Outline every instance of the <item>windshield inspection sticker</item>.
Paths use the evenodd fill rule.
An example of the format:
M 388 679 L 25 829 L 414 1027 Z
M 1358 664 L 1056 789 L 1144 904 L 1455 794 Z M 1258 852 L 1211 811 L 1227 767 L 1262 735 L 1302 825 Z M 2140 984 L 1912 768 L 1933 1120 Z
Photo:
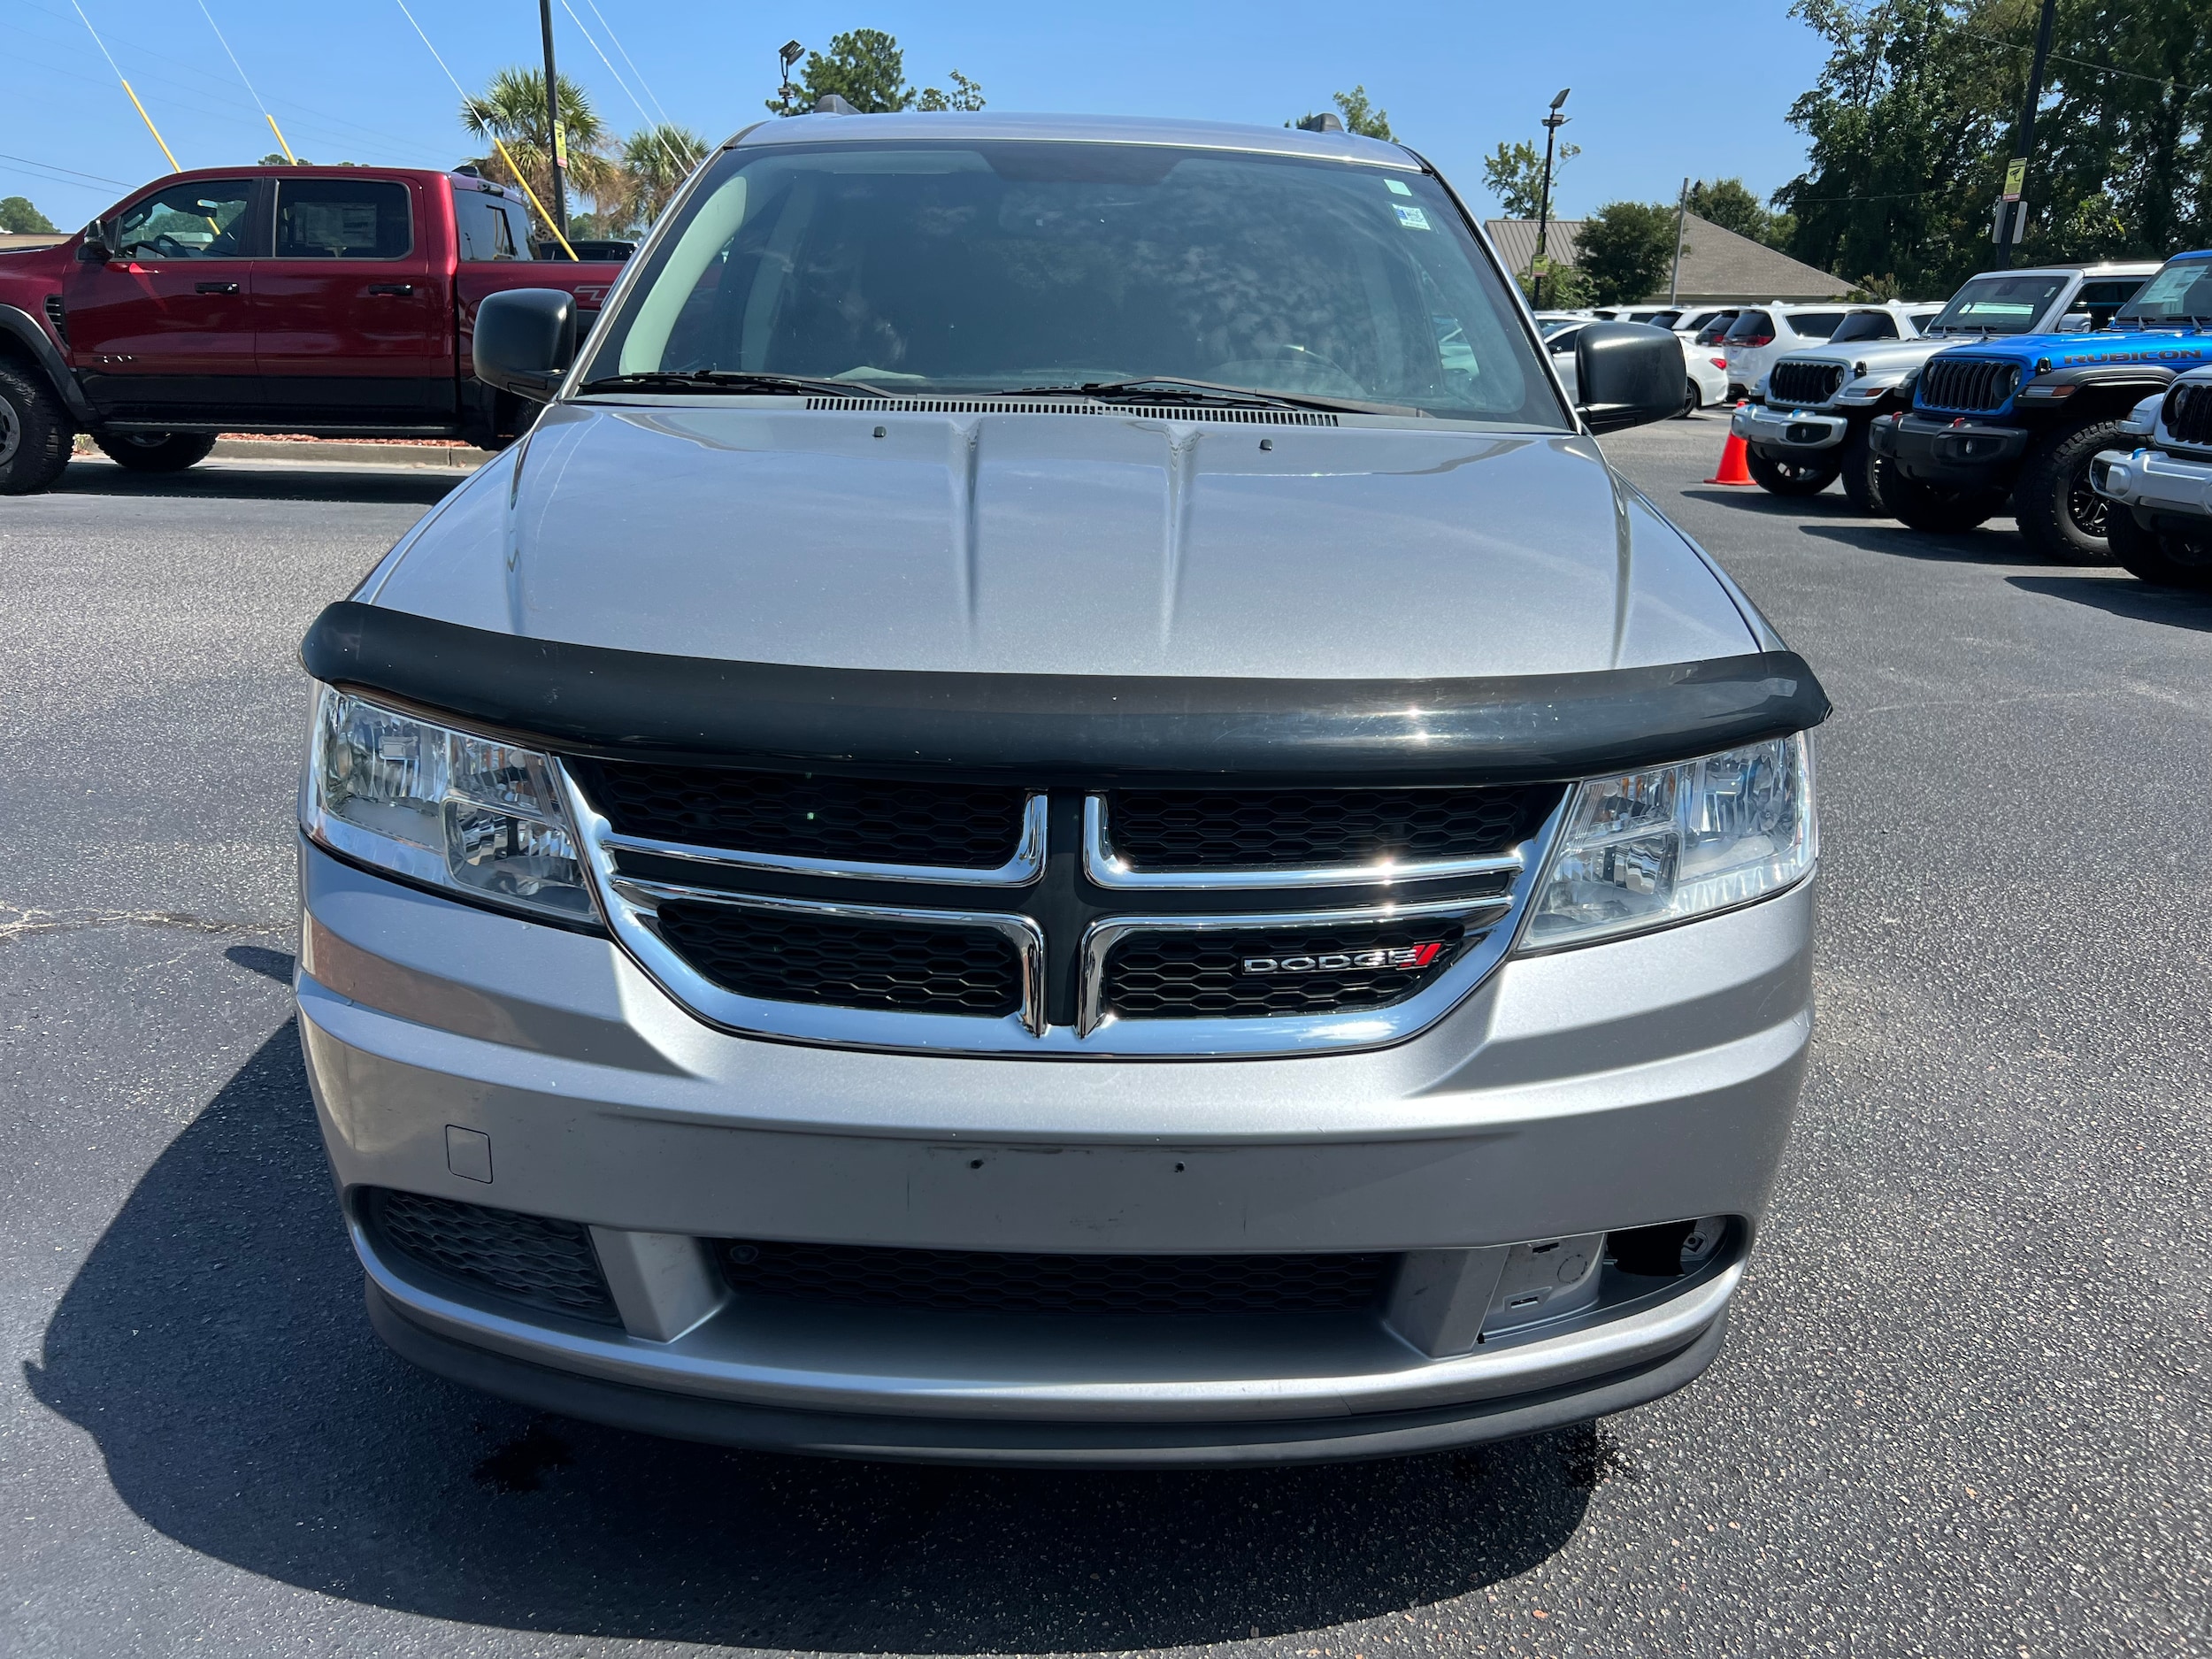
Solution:
M 1415 206 L 1394 204 L 1395 213 L 1401 224 L 1406 227 L 1425 231 L 1432 229 L 1422 208 Z
M 1409 186 L 1402 180 L 1393 179 L 1386 180 L 1386 188 L 1394 195 L 1411 196 L 1412 193 Z

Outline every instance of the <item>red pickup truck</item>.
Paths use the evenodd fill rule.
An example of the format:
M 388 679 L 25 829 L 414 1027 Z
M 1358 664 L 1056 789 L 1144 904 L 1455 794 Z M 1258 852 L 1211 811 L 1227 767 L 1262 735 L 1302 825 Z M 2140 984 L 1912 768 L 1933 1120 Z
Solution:
M 178 173 L 148 185 L 59 246 L 0 256 L 0 495 L 42 491 L 59 476 L 81 429 L 115 461 L 141 471 L 177 471 L 205 457 L 219 431 L 260 431 L 362 437 L 453 436 L 495 449 L 525 426 L 534 410 L 477 381 L 470 371 L 473 313 L 483 296 L 510 288 L 559 287 L 573 293 L 583 321 L 589 322 L 621 271 L 619 263 L 532 260 L 520 196 L 471 173 L 366 167 L 258 166 Z

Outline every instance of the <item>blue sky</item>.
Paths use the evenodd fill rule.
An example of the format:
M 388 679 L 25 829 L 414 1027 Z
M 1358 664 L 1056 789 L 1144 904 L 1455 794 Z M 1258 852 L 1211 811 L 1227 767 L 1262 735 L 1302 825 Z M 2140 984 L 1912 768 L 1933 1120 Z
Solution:
M 819 47 L 837 30 L 873 26 L 899 36 L 910 81 L 940 84 L 952 67 L 980 81 L 993 108 L 1174 115 L 1280 124 L 1360 81 L 1409 142 L 1486 207 L 1479 163 L 1501 139 L 1542 138 L 1539 121 L 1554 92 L 1571 85 L 1567 136 L 1585 150 L 1559 181 L 1560 211 L 1569 217 L 1617 197 L 1671 201 L 1683 176 L 1741 176 L 1763 195 L 1801 169 L 1803 146 L 1784 116 L 1824 59 L 1819 43 L 1779 0 L 1722 0 L 1697 6 L 1376 0 L 1357 7 L 1296 0 L 1132 0 L 1082 10 L 988 0 L 567 0 L 641 101 L 717 139 L 757 117 L 774 81 L 774 49 L 789 37 Z M 205 0 L 296 152 L 317 160 L 443 166 L 468 154 L 455 94 L 391 0 Z M 58 224 L 73 228 L 166 166 L 67 0 L 0 0 L 0 195 L 26 194 Z M 251 162 L 276 146 L 196 0 L 81 0 L 184 167 Z M 481 0 L 465 6 L 408 2 L 461 81 L 476 87 L 500 66 L 540 61 L 535 0 Z M 640 125 L 639 114 L 561 2 L 553 0 L 561 68 L 582 81 L 618 131 Z M 601 25 L 604 16 L 651 89 L 648 96 Z

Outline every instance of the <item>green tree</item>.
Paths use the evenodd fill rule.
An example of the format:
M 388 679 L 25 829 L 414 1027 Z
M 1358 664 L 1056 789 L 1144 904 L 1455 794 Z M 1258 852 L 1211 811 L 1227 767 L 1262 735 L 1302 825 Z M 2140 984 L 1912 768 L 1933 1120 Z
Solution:
M 549 211 L 552 203 L 552 164 L 546 142 L 548 126 L 543 73 L 535 69 L 507 68 L 495 73 L 482 94 L 465 100 L 460 114 L 468 132 L 481 138 L 498 137 L 522 173 L 518 180 L 495 149 L 470 161 L 485 177 L 508 184 L 524 182 Z M 567 181 L 570 198 L 618 199 L 623 186 L 618 168 L 606 153 L 612 139 L 582 87 L 564 73 L 558 81 L 561 122 L 568 154 Z
M 1336 104 L 1348 133 L 1394 142 L 1395 135 L 1391 127 L 1386 111 L 1372 107 L 1363 84 L 1356 84 L 1350 92 L 1339 91 L 1332 95 L 1332 101 Z
M 1644 300 L 1662 288 L 1675 248 L 1676 216 L 1673 207 L 1617 201 L 1602 207 L 1582 224 L 1576 264 L 1588 280 L 1598 304 L 1617 304 Z
M 1500 204 L 1503 218 L 1532 220 L 1539 217 L 1544 173 L 1542 150 L 1526 141 L 1510 144 L 1502 142 L 1482 165 L 1486 183 Z M 1580 153 L 1580 147 L 1563 142 L 1557 145 L 1552 169 L 1552 217 L 1557 217 L 1557 195 L 1559 177 L 1568 161 Z
M 1517 282 L 1532 304 L 1548 310 L 1577 310 L 1600 303 L 1594 283 L 1585 273 L 1575 266 L 1563 264 L 1548 255 L 1532 260 L 1533 272 L 1525 269 L 1516 273 Z
M 57 228 L 27 197 L 18 195 L 0 198 L 0 234 L 53 234 Z
M 1795 222 L 1790 215 L 1770 212 L 1740 178 L 1730 178 L 1709 184 L 1699 180 L 1691 186 L 1687 200 L 1687 211 L 1712 223 L 1770 247 L 1785 247 Z
M 947 92 L 934 87 L 924 88 L 918 95 L 915 107 L 922 111 L 961 111 L 971 112 L 982 110 L 986 103 L 980 85 L 954 68 L 949 73 L 953 90 Z
M 678 188 L 708 152 L 707 141 L 692 130 L 674 123 L 660 123 L 638 129 L 624 140 L 617 162 L 617 178 L 608 189 L 594 198 L 602 211 L 599 218 L 605 234 L 641 234 L 654 224 Z
M 780 98 L 770 100 L 767 106 L 777 114 L 796 114 L 812 111 L 822 96 L 838 94 L 861 113 L 891 112 L 912 108 L 919 95 L 904 79 L 903 55 L 895 36 L 877 29 L 860 29 L 832 35 L 828 54 L 810 51 L 801 71 L 796 107 L 787 108 Z

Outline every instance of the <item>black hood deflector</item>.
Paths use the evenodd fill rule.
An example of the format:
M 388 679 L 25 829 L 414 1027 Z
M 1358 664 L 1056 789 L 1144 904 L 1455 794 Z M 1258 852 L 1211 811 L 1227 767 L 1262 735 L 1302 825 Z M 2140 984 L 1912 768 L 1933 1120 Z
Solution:
M 349 600 L 326 607 L 304 638 L 301 661 L 314 679 L 566 751 L 615 757 L 717 757 L 767 765 L 913 774 L 1005 775 L 1037 785 L 1202 779 L 1355 782 L 1569 780 L 1681 759 L 1816 726 L 1831 712 L 1826 695 L 1802 658 L 1782 651 L 1606 672 L 1480 679 L 1317 680 L 1018 674 L 853 669 L 716 660 L 565 643 L 478 629 Z

